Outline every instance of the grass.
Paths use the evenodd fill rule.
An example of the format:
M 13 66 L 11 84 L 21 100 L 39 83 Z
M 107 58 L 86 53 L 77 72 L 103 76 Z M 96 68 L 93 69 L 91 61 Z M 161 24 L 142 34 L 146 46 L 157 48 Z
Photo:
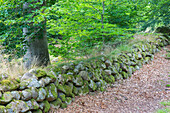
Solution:
M 164 106 L 166 107 L 163 109 L 156 110 L 158 111 L 155 113 L 170 113 L 170 101 L 163 101 L 165 102 L 160 102 L 160 104 L 162 104 Z
M 22 59 L 23 58 L 17 59 L 13 59 L 10 63 L 8 60 L 5 56 L 1 55 L 0 58 L 0 74 L 3 74 L 4 73 L 8 75 L 10 77 L 8 78 L 14 79 L 15 77 L 15 79 L 19 77 L 20 75 L 21 77 L 24 73 L 28 72 L 28 68 L 27 70 L 24 66 L 24 63 Z M 34 68 L 39 68 L 37 67 L 36 66 L 36 60 L 38 59 L 34 58 L 33 61 L 31 68 L 31 69 Z

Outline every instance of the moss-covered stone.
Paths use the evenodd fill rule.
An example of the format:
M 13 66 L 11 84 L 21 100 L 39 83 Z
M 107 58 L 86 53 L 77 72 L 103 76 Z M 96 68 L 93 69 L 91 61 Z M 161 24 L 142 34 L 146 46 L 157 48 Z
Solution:
M 73 80 L 73 75 L 63 74 L 62 75 L 66 82 L 72 82 Z
M 80 75 L 75 75 L 77 76 L 74 76 L 73 82 L 75 85 L 76 86 L 83 86 L 83 80 Z
M 90 85 L 89 83 L 90 90 L 91 88 L 94 92 L 97 88 L 97 86 L 93 80 L 90 80 Z
M 28 111 L 29 111 L 29 107 L 26 102 L 25 102 L 21 100 L 13 100 L 13 101 L 9 103 L 6 107 L 7 113 L 14 113 L 12 112 L 17 113 L 24 113 Z
M 37 71 L 36 69 L 36 74 L 35 74 L 38 78 L 42 77 L 47 76 L 47 74 L 44 70 L 40 69 L 38 69 Z
M 83 92 L 82 87 L 77 87 L 78 92 L 78 96 L 80 96 L 84 95 Z
M 17 89 L 19 86 L 18 82 L 16 80 L 12 79 L 13 80 L 7 79 L 5 79 L 0 82 L 2 90 L 3 91 L 11 91 Z
M 13 97 L 14 96 L 10 93 L 12 92 L 5 92 L 0 99 L 0 104 L 6 104 L 12 101 Z
M 73 83 L 69 82 L 68 85 L 70 87 L 73 93 L 73 85 L 74 87 Z
M 66 97 L 66 101 L 64 102 L 68 105 L 71 104 L 72 100 L 71 97 Z
M 123 71 L 128 72 L 128 70 L 125 64 L 124 63 L 120 63 L 120 67 L 122 70 Z
M 43 113 L 42 110 L 38 109 L 40 110 L 35 110 L 31 112 L 33 113 Z
M 110 83 L 114 83 L 115 81 L 115 77 L 113 76 L 109 76 L 109 78 L 113 81 Z
M 133 73 L 133 70 L 130 65 L 128 68 L 128 73 L 129 77 L 131 77 Z
M 109 77 L 111 76 L 105 75 L 104 74 L 103 79 L 108 83 L 112 83 L 112 79 Z
M 72 92 L 72 88 L 70 86 L 66 85 L 58 85 L 57 88 L 59 89 L 57 90 L 66 94 L 66 96 L 69 96 L 74 97 L 74 94 Z
M 50 102 L 51 107 L 55 109 L 57 109 L 61 106 L 62 102 L 60 98 L 57 98 L 57 100 Z
M 56 86 L 52 83 L 46 87 L 47 94 L 46 99 L 49 101 L 55 101 L 53 100 L 57 99 L 58 95 L 57 94 L 57 90 Z
M 113 66 L 109 66 L 108 68 L 112 71 L 111 74 L 114 75 L 118 73 L 117 69 Z
M 6 109 L 6 107 L 1 105 L 0 106 L 0 113 L 5 113 Z
M 58 96 L 64 103 L 66 99 L 66 98 L 65 94 L 60 92 L 59 91 Z
M 22 91 L 21 94 L 21 99 L 24 100 L 30 100 L 32 96 L 31 90 L 30 89 L 26 89 Z
M 114 63 L 114 66 L 118 72 L 120 69 L 120 64 L 118 63 Z
M 63 109 L 67 107 L 67 104 L 66 103 L 62 103 L 61 106 L 62 110 Z
M 140 70 L 140 68 L 137 64 L 135 67 L 136 70 Z
M 93 72 L 92 76 L 92 80 L 96 82 L 99 81 L 102 76 L 100 73 L 99 69 L 97 69 Z
M 123 78 L 127 79 L 128 78 L 128 74 L 127 73 L 123 71 L 122 74 Z
M 145 60 L 146 65 L 148 62 L 149 64 L 150 58 L 150 57 L 146 57 Z
M 123 76 L 122 75 L 118 73 L 118 74 L 115 75 L 115 79 L 118 80 L 122 80 L 123 78 Z
M 38 92 L 38 96 L 36 100 L 36 101 L 40 102 L 44 100 L 46 98 L 47 92 L 44 88 L 40 88 Z
M 73 93 L 76 95 L 78 95 L 78 91 L 76 87 L 74 85 L 73 88 Z
M 85 85 L 81 87 L 82 89 L 83 94 L 85 95 L 89 93 L 89 89 L 88 85 Z
M 32 100 L 26 101 L 26 102 L 29 108 L 29 110 L 35 110 L 39 109 L 39 105 L 34 99 L 30 99 Z
M 29 84 L 30 80 L 30 79 L 26 80 L 25 80 L 21 82 L 20 83 L 19 85 L 21 90 L 25 89 L 25 87 L 26 89 Z
M 84 71 L 82 71 L 78 74 L 84 79 L 82 80 L 90 81 L 90 78 L 88 72 Z
M 46 100 L 45 99 L 42 103 L 45 105 L 44 108 L 43 113 L 48 113 L 48 112 L 50 109 L 50 105 L 48 101 Z

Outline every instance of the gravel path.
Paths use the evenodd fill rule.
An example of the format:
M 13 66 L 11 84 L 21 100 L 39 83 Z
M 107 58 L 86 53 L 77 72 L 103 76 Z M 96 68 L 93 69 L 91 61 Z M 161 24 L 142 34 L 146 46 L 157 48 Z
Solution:
M 164 58 L 167 51 L 163 50 L 162 51 L 156 54 L 154 60 L 148 64 L 143 66 L 144 67 L 134 73 L 131 78 L 124 80 L 114 84 L 113 86 L 108 88 L 105 92 L 94 92 L 87 95 L 86 96 L 76 97 L 75 101 L 69 105 L 68 106 L 67 108 L 63 109 L 51 109 L 50 113 L 103 113 L 152 113 L 156 111 L 158 110 L 156 109 L 162 109 L 163 107 L 160 103 L 160 102 L 170 100 L 170 89 L 166 88 L 166 84 L 170 84 L 170 77 L 167 76 L 170 75 L 170 61 Z M 166 47 L 170 50 L 170 46 Z

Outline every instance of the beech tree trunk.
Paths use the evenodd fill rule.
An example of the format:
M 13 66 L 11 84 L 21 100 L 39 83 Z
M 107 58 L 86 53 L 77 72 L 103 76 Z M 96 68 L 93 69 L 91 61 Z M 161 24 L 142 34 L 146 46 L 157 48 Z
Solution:
M 39 27 L 35 27 L 31 25 L 30 24 L 30 29 L 24 28 L 23 29 L 23 34 L 25 37 L 25 39 L 27 43 L 27 51 L 25 55 L 24 56 L 24 63 L 25 68 L 30 69 L 32 65 L 37 66 L 47 66 L 50 62 L 49 54 L 48 49 L 48 44 L 46 30 L 46 21 L 44 18 L 44 22 L 40 23 L 43 24 Z M 27 34 L 30 32 L 34 32 L 34 35 L 32 37 L 28 37 Z M 23 9 L 29 8 L 28 7 L 28 3 L 25 3 L 23 7 Z

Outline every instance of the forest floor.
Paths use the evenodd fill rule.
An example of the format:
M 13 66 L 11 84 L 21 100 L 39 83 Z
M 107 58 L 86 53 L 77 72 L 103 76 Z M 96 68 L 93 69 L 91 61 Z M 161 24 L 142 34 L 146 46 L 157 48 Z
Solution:
M 121 81 L 116 82 L 113 86 L 107 88 L 107 90 L 103 92 L 93 92 L 85 96 L 78 96 L 74 99 L 76 100 L 70 104 L 67 108 L 63 109 L 52 109 L 51 108 L 50 113 L 153 113 L 157 111 L 159 109 L 163 109 L 166 107 L 162 105 L 159 102 L 170 101 L 170 88 L 166 87 L 167 84 L 170 84 L 170 60 L 166 59 L 165 58 L 165 57 L 167 53 L 163 48 L 159 53 L 156 53 L 153 61 L 148 64 L 144 65 L 141 69 L 136 71 L 132 76 L 131 78 Z M 168 50 L 170 50 L 170 46 L 167 46 Z

